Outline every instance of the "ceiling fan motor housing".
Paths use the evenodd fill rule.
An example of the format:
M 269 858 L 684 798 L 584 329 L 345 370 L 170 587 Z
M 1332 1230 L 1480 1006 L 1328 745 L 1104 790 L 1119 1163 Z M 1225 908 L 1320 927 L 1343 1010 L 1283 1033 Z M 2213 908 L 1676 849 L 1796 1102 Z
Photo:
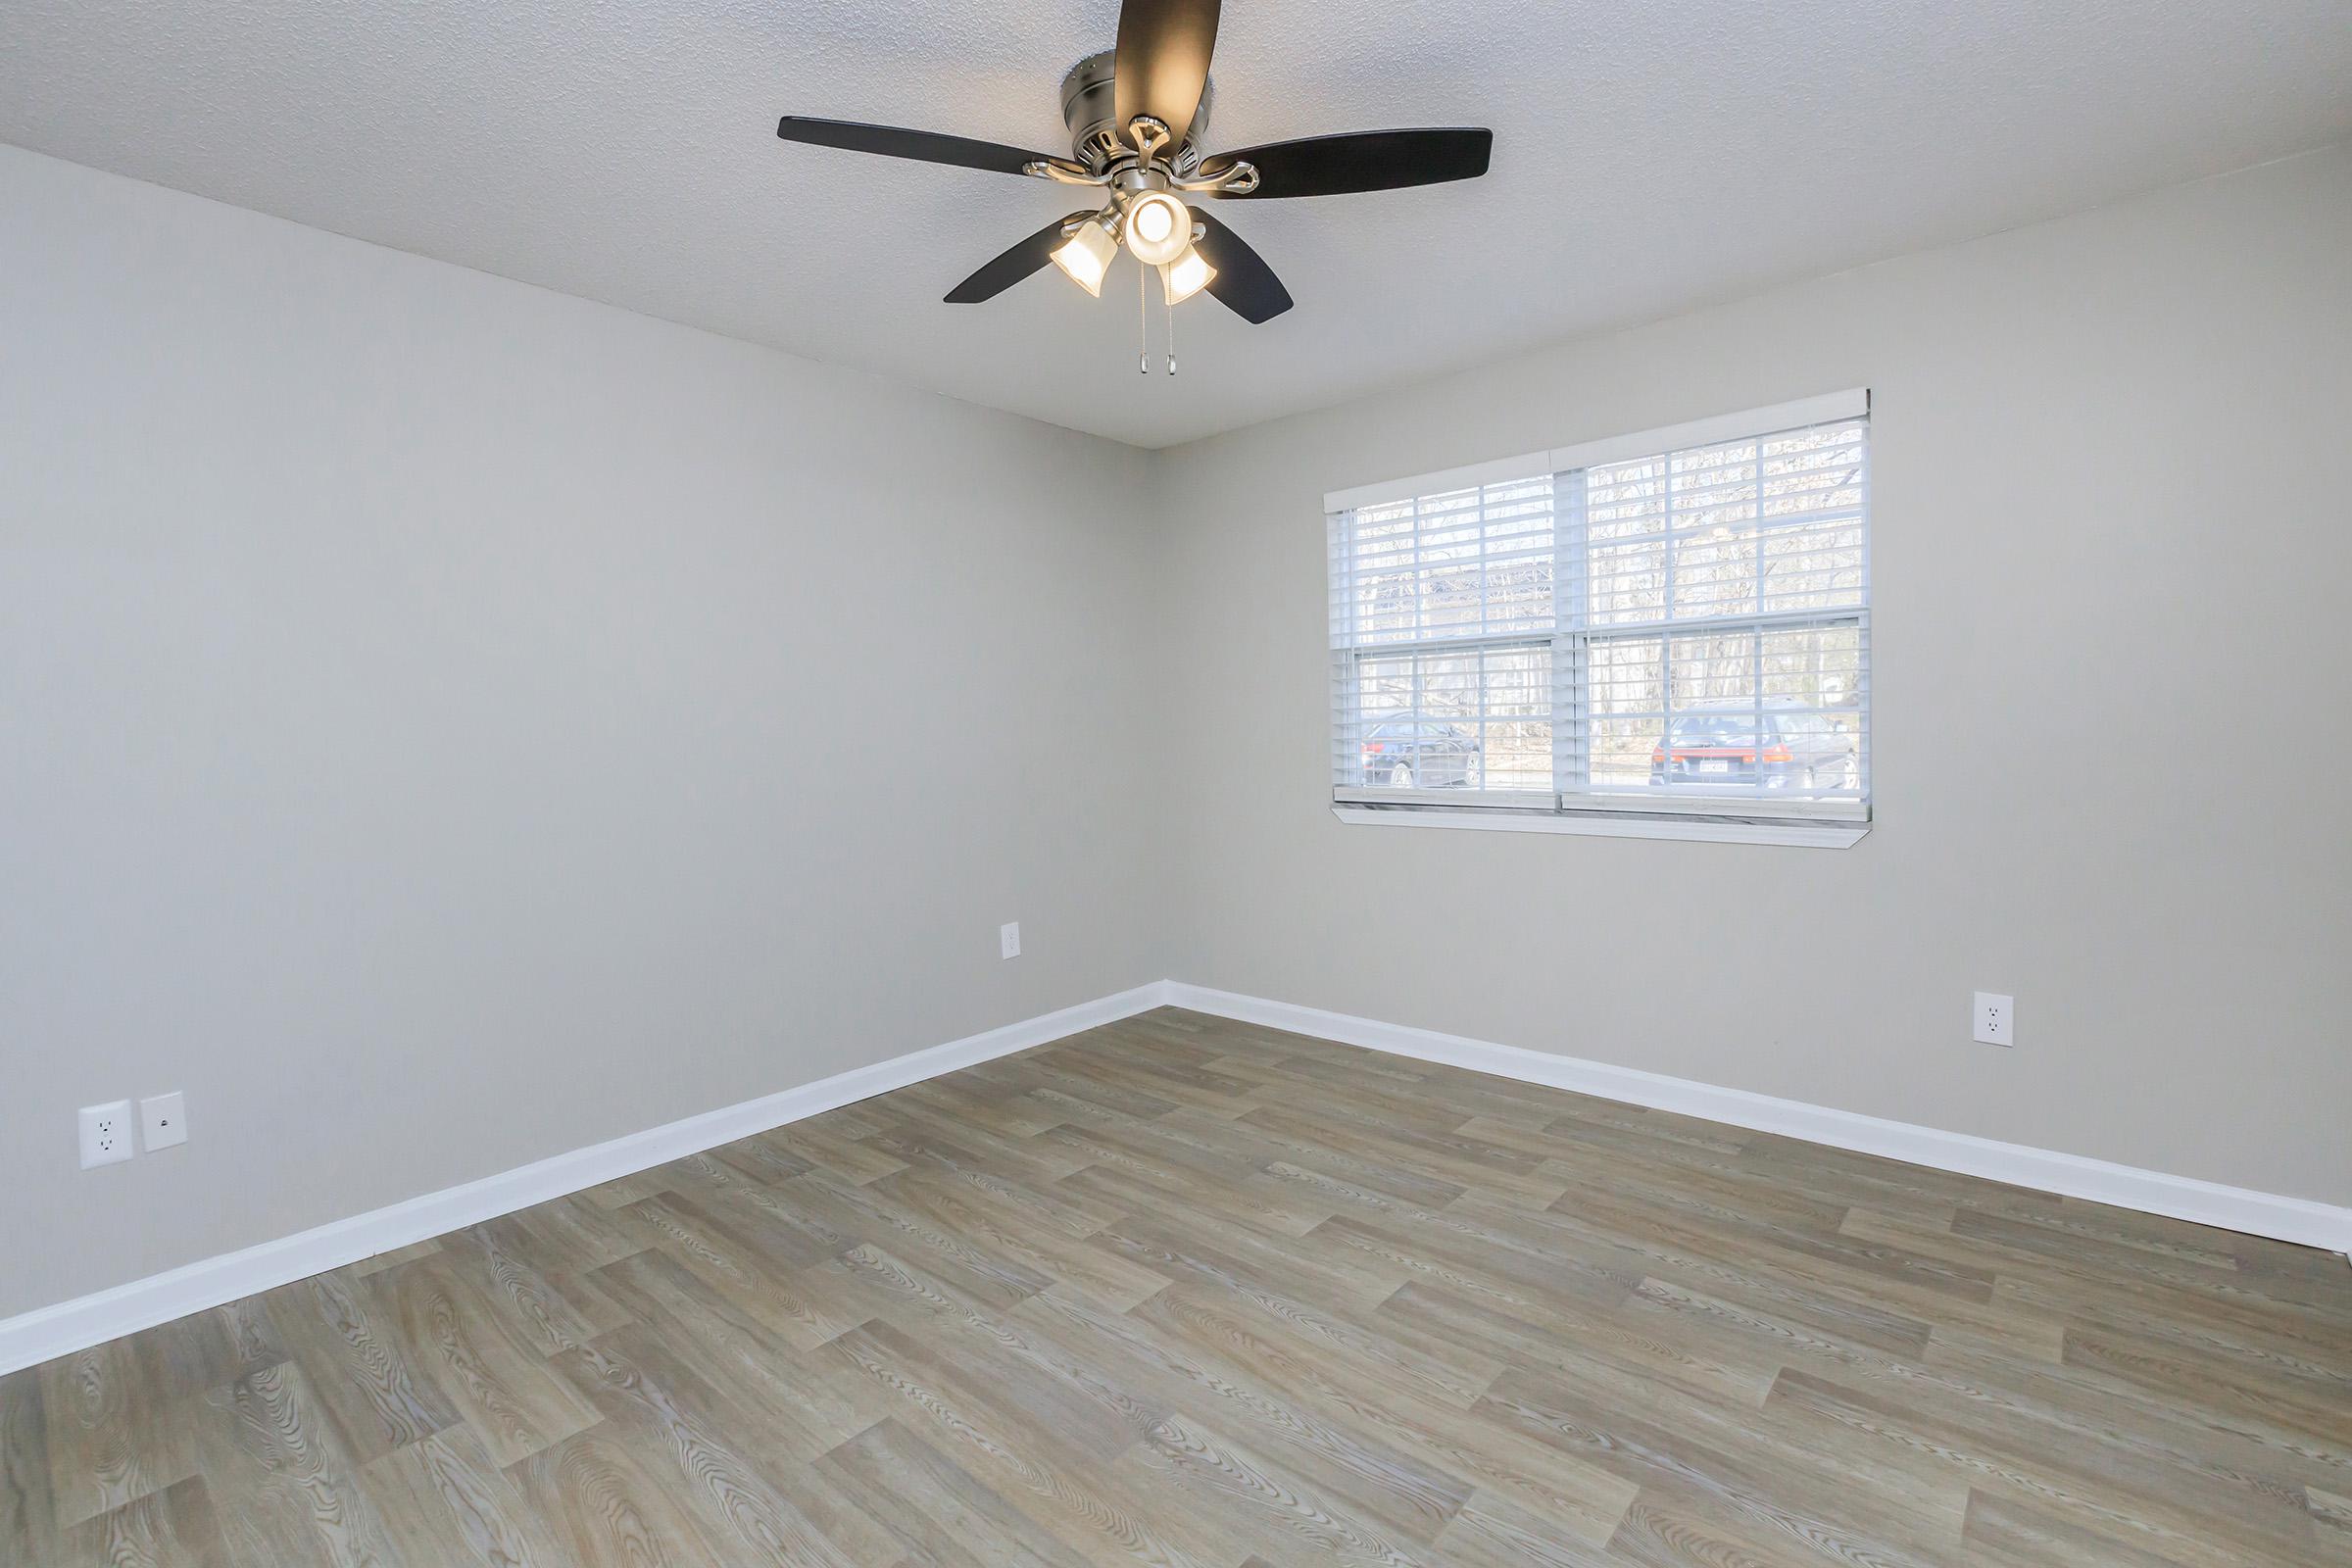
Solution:
M 1074 160 L 1098 175 L 1120 156 L 1132 156 L 1134 149 L 1114 118 L 1114 51 L 1106 50 L 1080 60 L 1064 76 L 1061 86 L 1061 110 L 1071 136 Z M 1213 84 L 1206 82 L 1182 145 L 1163 160 L 1180 177 L 1189 175 L 1200 164 L 1213 97 Z

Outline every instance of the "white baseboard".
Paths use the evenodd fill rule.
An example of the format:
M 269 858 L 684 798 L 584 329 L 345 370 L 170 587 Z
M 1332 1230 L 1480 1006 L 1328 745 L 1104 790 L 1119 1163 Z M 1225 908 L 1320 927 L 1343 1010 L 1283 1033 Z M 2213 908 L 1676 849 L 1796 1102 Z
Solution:
M 865 1099 L 1167 1004 L 1430 1061 L 1676 1112 L 2034 1189 L 2344 1252 L 2352 1252 L 2352 1208 L 2242 1189 L 1596 1062 L 1170 981 L 1158 982 L 657 1127 L 0 1321 L 0 1375 Z
M 1420 1029 L 1171 981 L 1164 992 L 1167 1004 L 1401 1055 L 1740 1126 L 2037 1190 L 2342 1252 L 2352 1252 L 2352 1208 L 2233 1187 L 1588 1060 Z
M 889 1091 L 1049 1042 L 1165 1004 L 1167 982 L 1154 983 L 565 1153 L 0 1321 L 0 1375 L 544 1201 Z

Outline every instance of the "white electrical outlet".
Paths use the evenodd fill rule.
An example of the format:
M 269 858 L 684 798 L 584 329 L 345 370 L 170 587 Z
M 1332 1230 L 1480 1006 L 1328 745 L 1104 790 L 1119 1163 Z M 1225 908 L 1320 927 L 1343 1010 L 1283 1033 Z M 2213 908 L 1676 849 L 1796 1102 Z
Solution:
M 185 1143 L 188 1137 L 185 1121 L 184 1096 L 175 1091 L 145 1099 L 140 1102 L 143 1149 L 150 1152 Z
M 1974 994 L 1974 1038 L 1976 1042 L 2011 1048 L 2015 1043 L 2015 999 L 2006 995 L 1979 992 Z
M 1002 958 L 1010 959 L 1019 956 L 1021 952 L 1020 928 L 1018 922 L 1012 922 L 1002 925 L 1000 930 Z
M 125 1100 L 81 1108 L 78 1113 L 80 1164 L 85 1168 L 131 1159 L 136 1152 L 132 1129 L 133 1108 L 130 1102 Z

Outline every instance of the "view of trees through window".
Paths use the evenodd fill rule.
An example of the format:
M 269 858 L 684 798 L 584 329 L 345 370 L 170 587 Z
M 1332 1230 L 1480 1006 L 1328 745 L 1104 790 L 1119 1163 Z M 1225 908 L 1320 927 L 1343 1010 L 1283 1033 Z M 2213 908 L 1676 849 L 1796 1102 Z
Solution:
M 1542 804 L 1542 797 L 1717 797 L 1861 802 L 1867 794 L 1867 419 L 1858 417 L 1342 511 L 1332 516 L 1334 786 L 1344 791 L 1444 792 L 1465 803 Z

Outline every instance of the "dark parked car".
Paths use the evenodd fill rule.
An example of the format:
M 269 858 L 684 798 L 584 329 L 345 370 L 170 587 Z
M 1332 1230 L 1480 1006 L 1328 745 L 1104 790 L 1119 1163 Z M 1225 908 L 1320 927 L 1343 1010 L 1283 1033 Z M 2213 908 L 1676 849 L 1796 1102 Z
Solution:
M 1468 787 L 1478 780 L 1483 747 L 1475 731 L 1438 720 L 1400 720 L 1374 724 L 1366 730 L 1361 745 L 1362 779 L 1367 787 L 1406 789 Z
M 1766 704 L 1760 714 L 1752 705 L 1733 702 L 1698 704 L 1676 715 L 1652 754 L 1650 779 L 1652 786 L 1753 787 L 1808 792 L 1851 789 L 1859 783 L 1855 734 L 1828 715 L 1783 700 Z

